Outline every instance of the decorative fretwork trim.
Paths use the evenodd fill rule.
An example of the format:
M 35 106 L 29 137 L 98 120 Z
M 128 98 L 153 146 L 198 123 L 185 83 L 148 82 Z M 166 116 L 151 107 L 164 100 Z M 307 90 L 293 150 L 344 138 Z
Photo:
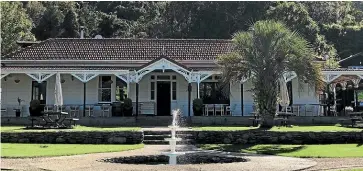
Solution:
M 46 80 L 55 74 L 56 73 L 26 73 L 27 75 L 36 81 L 40 83 Z

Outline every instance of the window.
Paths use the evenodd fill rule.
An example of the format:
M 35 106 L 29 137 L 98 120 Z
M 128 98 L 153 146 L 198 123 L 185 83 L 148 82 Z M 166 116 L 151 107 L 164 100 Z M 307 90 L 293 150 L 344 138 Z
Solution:
M 176 86 L 176 82 L 172 82 L 172 100 L 176 100 L 177 96 L 177 91 L 175 90 L 177 90 Z
M 170 76 L 168 75 L 158 75 L 157 78 L 159 80 L 170 80 Z
M 111 77 L 112 76 L 100 76 L 99 79 L 99 83 L 98 98 L 100 102 L 111 102 L 111 84 L 113 83 Z
M 127 99 L 127 84 L 120 79 L 121 78 L 116 77 L 116 92 L 115 90 L 116 98 L 115 96 L 116 101 L 123 101 L 126 97 Z
M 151 88 L 150 91 L 151 89 L 150 94 L 151 92 L 150 97 L 151 100 L 155 100 L 155 82 L 151 82 Z
M 203 103 L 206 104 L 228 104 L 230 103 L 229 94 L 230 96 L 230 91 L 229 84 L 227 84 L 219 82 L 204 82 L 200 83 L 200 96 L 203 100 Z

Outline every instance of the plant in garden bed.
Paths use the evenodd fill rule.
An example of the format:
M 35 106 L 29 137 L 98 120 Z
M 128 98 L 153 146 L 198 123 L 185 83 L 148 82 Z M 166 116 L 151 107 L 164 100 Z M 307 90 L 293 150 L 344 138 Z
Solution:
M 202 99 L 197 99 L 199 98 L 193 100 L 193 114 L 196 116 L 201 116 L 203 112 L 203 103 Z
M 242 77 L 250 79 L 254 88 L 251 90 L 254 95 L 254 99 L 257 104 L 257 110 L 263 119 L 261 127 L 273 127 L 273 118 L 276 112 L 278 81 L 293 70 L 296 74 L 300 84 L 307 83 L 311 86 L 315 86 L 316 90 L 320 90 L 322 87 L 321 71 L 319 66 L 314 63 L 314 52 L 305 39 L 296 32 L 290 31 L 283 23 L 270 20 L 256 22 L 249 31 L 245 31 L 236 33 L 233 38 L 233 52 L 220 56 L 218 61 L 224 76 L 225 82 L 234 81 L 240 81 Z
M 130 98 L 126 98 L 125 100 L 124 98 L 123 111 L 125 116 L 132 116 L 133 109 L 132 100 Z
M 40 105 L 40 101 L 38 100 L 32 100 L 30 103 L 29 112 L 31 117 L 32 116 L 41 116 L 42 114 L 41 112 L 45 109 Z

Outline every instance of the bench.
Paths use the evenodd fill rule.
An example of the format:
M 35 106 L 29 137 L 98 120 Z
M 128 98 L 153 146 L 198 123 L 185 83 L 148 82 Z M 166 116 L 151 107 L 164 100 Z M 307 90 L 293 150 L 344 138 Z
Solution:
M 155 115 L 155 104 L 153 103 L 145 103 L 145 102 L 141 104 L 140 109 L 141 114 L 146 115 Z

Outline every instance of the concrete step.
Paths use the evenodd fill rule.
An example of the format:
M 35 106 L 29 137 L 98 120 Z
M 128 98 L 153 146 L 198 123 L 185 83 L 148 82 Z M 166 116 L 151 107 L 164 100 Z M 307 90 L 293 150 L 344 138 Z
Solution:
M 144 131 L 144 135 L 158 135 L 171 134 L 171 131 L 150 131 L 144 130 L 143 133 Z M 177 131 L 177 134 L 192 134 L 192 131 Z
M 164 134 L 160 135 L 144 135 L 144 140 L 164 140 L 165 138 L 169 138 L 172 136 L 169 134 Z M 188 139 L 193 139 L 193 135 L 191 134 L 177 134 L 176 136 L 177 138 Z
M 146 144 L 161 145 L 168 145 L 169 143 L 168 141 L 162 140 L 144 140 L 143 143 Z M 186 140 L 178 141 L 177 144 L 194 144 L 195 142 L 194 140 L 188 139 L 190 140 Z
M 165 138 L 169 138 L 172 136 L 168 135 L 164 134 L 166 135 L 144 135 L 144 140 L 164 140 Z

